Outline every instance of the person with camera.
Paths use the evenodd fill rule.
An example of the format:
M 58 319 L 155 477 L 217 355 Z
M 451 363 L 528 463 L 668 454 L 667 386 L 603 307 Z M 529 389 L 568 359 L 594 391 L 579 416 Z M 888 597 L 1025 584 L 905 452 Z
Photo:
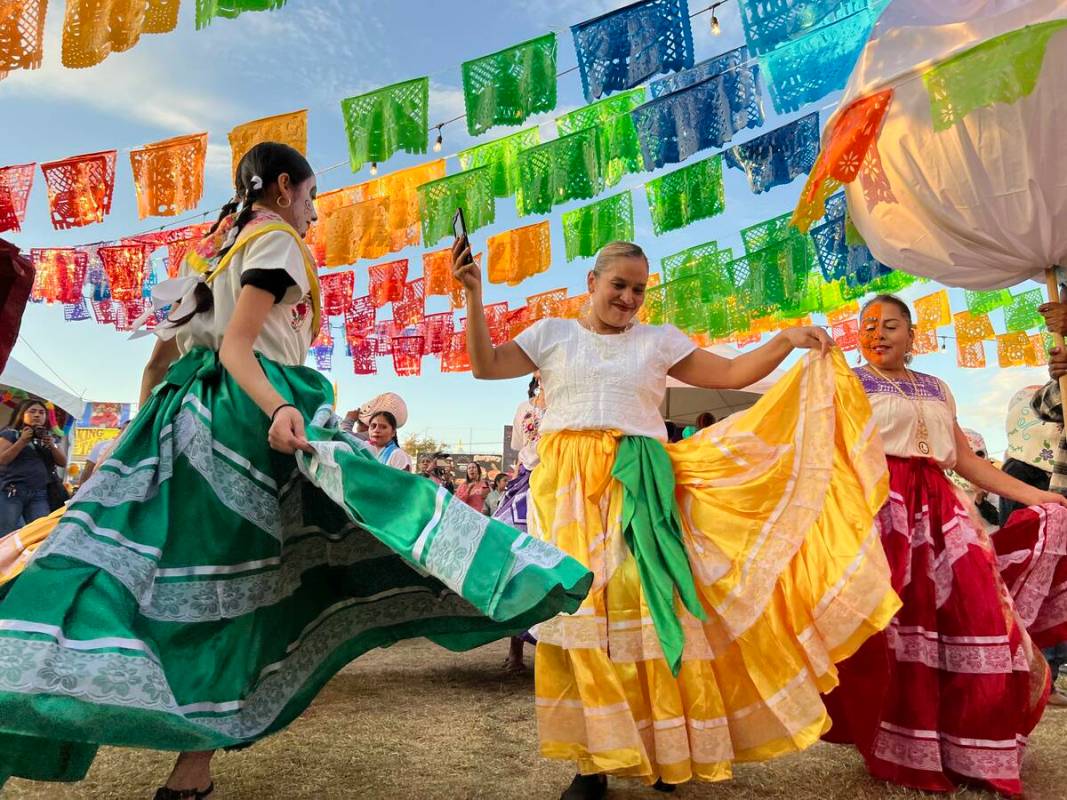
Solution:
M 420 474 L 446 489 L 450 493 L 455 493 L 455 484 L 453 479 L 451 467 L 445 454 L 439 452 L 419 460 L 422 467 Z
M 55 471 L 56 467 L 66 467 L 66 456 L 49 429 L 47 408 L 41 400 L 28 399 L 19 406 L 12 427 L 0 431 L 0 537 L 47 514 L 66 499 L 50 498 L 62 485 Z
M 466 480 L 456 488 L 455 493 L 456 497 L 479 513 L 485 513 L 485 501 L 491 490 L 490 482 L 485 479 L 481 465 L 472 460 L 467 466 L 466 473 Z

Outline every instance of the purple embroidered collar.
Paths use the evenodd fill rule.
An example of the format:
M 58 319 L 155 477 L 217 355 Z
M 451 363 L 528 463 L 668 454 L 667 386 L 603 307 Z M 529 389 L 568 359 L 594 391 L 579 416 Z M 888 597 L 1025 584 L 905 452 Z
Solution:
M 932 375 L 912 371 L 916 381 L 902 380 L 897 383 L 899 390 L 888 380 L 878 375 L 872 370 L 862 367 L 858 367 L 853 370 L 859 378 L 864 389 L 867 394 L 894 394 L 899 395 L 901 390 L 908 397 L 920 399 L 946 400 L 944 389 L 940 381 Z

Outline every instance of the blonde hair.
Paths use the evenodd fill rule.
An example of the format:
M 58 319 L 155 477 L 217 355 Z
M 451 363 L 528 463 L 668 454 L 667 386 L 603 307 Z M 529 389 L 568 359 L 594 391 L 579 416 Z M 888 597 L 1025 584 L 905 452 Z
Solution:
M 648 259 L 642 248 L 634 243 L 622 241 L 615 241 L 607 244 L 598 251 L 592 271 L 593 275 L 600 276 L 609 266 L 612 261 L 622 258 L 640 258 L 645 260 L 647 267 Z

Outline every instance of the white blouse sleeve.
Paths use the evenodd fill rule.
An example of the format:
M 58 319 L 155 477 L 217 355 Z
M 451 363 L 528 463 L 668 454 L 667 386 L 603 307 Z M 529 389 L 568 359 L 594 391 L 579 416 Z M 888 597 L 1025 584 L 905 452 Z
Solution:
M 696 344 L 684 333 L 673 325 L 665 325 L 659 328 L 661 341 L 660 350 L 666 369 L 670 369 L 697 349 Z
M 280 303 L 291 305 L 301 300 L 307 293 L 310 287 L 303 253 L 299 245 L 292 235 L 284 231 L 277 230 L 260 235 L 245 245 L 242 262 L 242 272 L 250 270 L 284 270 L 292 279 L 295 285 L 289 287 Z
M 410 471 L 412 463 L 410 456 L 404 450 L 397 448 L 390 456 L 388 460 L 388 465 L 397 469 Z
M 540 367 L 545 357 L 547 348 L 553 338 L 552 333 L 552 324 L 559 321 L 550 318 L 539 320 L 521 332 L 514 338 L 514 342 L 521 348 L 535 365 Z

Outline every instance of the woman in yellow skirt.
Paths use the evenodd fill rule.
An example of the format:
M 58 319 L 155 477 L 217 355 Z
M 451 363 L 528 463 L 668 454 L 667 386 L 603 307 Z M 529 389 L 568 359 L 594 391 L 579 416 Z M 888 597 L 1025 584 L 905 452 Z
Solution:
M 727 780 L 733 762 L 763 760 L 809 747 L 829 728 L 829 718 L 820 696 L 838 683 L 835 665 L 890 622 L 899 604 L 872 520 L 887 497 L 886 464 L 863 390 L 824 331 L 813 327 L 785 330 L 766 345 L 730 361 L 699 349 L 677 328 L 634 324 L 648 280 L 648 261 L 638 245 L 618 242 L 604 247 L 587 279 L 591 302 L 579 320 L 543 319 L 500 347 L 492 346 L 482 304 L 481 276 L 464 238 L 453 245 L 454 275 L 465 287 L 468 305 L 467 340 L 474 376 L 487 379 L 515 378 L 540 369 L 551 404 L 541 424 L 540 463 L 531 475 L 530 531 L 581 561 L 595 573 L 592 589 L 579 610 L 536 627 L 536 702 L 542 755 L 577 762 L 577 774 L 562 799 L 603 798 L 609 775 L 639 779 L 665 792 L 686 780 Z M 706 388 L 743 388 L 771 373 L 794 348 L 816 349 L 754 407 L 670 446 L 659 409 L 667 375 Z

